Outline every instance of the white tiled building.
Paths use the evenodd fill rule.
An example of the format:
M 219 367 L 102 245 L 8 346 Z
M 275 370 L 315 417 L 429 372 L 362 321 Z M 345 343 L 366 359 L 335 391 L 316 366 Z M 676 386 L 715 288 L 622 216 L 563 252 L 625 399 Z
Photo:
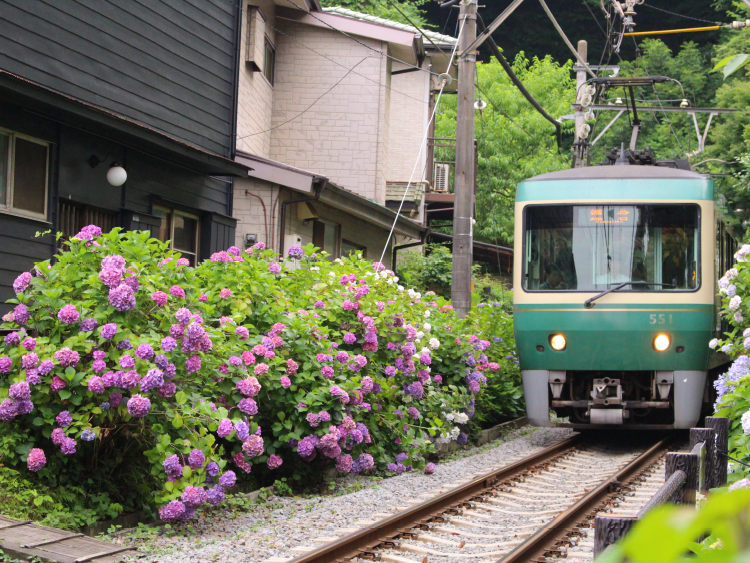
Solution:
M 427 130 L 436 75 L 446 71 L 448 60 L 413 27 L 340 8 L 322 9 L 315 0 L 242 0 L 244 10 L 238 103 L 237 160 L 253 168 L 248 179 L 235 182 L 233 215 L 237 218 L 237 245 L 241 247 L 261 239 L 279 251 L 293 243 L 314 243 L 335 256 L 361 249 L 368 259 L 379 260 L 396 214 L 386 206 L 387 186 L 414 181 L 409 196 L 423 189 L 427 149 L 423 145 Z M 385 250 L 385 262 L 390 264 L 391 246 L 420 239 L 426 230 L 415 213 L 412 220 L 402 216 L 396 221 L 395 238 Z M 427 31 L 446 54 L 453 48 L 454 39 Z M 290 203 L 304 198 L 311 201 Z

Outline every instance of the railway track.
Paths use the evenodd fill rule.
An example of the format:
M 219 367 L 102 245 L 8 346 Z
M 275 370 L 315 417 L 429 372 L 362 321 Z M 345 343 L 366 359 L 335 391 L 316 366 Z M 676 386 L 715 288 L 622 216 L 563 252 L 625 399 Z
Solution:
M 661 483 L 668 439 L 639 446 L 631 446 L 609 442 L 597 443 L 582 436 L 575 436 L 530 456 L 446 490 L 427 500 L 399 509 L 396 513 L 372 515 L 376 520 L 358 522 L 360 528 L 341 530 L 342 537 L 317 539 L 323 546 L 297 549 L 306 552 L 288 563 L 316 563 L 380 561 L 392 563 L 496 563 L 588 559 L 593 558 L 593 520 L 598 511 L 625 513 L 638 510 Z

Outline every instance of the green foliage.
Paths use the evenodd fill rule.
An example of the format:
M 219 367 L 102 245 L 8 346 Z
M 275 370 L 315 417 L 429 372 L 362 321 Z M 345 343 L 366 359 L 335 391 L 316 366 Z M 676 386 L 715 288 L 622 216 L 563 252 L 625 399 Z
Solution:
M 423 292 L 432 291 L 441 296 L 449 298 L 450 294 L 452 277 L 452 256 L 450 250 L 439 244 L 427 244 L 423 255 L 420 251 L 402 252 L 399 256 L 399 262 L 397 268 L 397 274 L 407 284 Z
M 489 64 L 478 64 L 478 84 L 488 107 L 476 116 L 476 135 L 478 142 L 478 161 L 476 198 L 477 222 L 473 233 L 477 240 L 498 244 L 513 245 L 513 204 L 518 183 L 526 178 L 570 167 L 569 155 L 557 151 L 554 127 L 530 105 L 510 80 L 499 63 L 494 58 Z M 570 101 L 575 99 L 575 82 L 571 77 L 571 63 L 561 65 L 550 58 L 528 60 L 521 52 L 513 63 L 514 71 L 529 91 L 548 112 L 555 117 L 570 114 Z M 436 137 L 454 138 L 456 127 L 456 96 L 443 96 L 436 120 Z M 564 121 L 564 126 L 568 131 L 572 126 L 572 121 Z
M 424 12 L 421 7 L 428 1 L 426 0 L 321 0 L 321 4 L 325 7 L 340 7 L 410 25 L 409 20 L 418 26 L 422 27 L 427 25 Z M 401 12 L 406 15 L 408 19 L 403 16 Z M 394 4 L 399 8 L 395 9 Z
M 730 269 L 719 281 L 723 317 L 727 319 L 730 328 L 721 340 L 711 341 L 710 346 L 714 348 L 718 347 L 735 358 L 727 373 L 720 375 L 714 385 L 717 392 L 716 415 L 730 418 L 729 441 L 729 450 L 734 458 L 744 463 L 750 463 L 750 436 L 744 428 L 750 429 L 750 363 L 746 354 L 749 331 L 743 328 L 750 317 L 750 262 L 745 261 L 750 253 L 750 245 L 744 245 L 735 256 L 738 261 L 734 268 Z M 735 463 L 730 463 L 730 481 L 737 481 L 748 475 L 747 468 Z
M 627 536 L 597 560 L 597 563 L 745 563 L 750 559 L 750 488 L 729 492 L 715 493 L 696 511 L 686 507 L 664 506 L 656 508 L 639 521 Z M 708 534 L 708 539 L 701 541 Z

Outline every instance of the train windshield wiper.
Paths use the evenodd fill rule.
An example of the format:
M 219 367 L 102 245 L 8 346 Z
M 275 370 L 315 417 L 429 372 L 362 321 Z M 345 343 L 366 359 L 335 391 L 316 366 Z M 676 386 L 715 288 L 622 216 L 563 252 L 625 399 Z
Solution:
M 631 285 L 649 285 L 665 287 L 674 287 L 674 284 L 666 284 L 642 281 L 628 281 L 619 284 L 589 299 L 584 302 L 584 306 L 587 308 L 591 308 L 595 305 L 593 302 L 606 295 L 613 292 L 617 291 L 626 286 Z

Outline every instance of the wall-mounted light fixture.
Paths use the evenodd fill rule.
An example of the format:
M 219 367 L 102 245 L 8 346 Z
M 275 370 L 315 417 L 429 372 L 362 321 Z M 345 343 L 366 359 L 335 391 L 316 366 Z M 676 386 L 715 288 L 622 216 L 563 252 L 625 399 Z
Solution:
M 107 181 L 113 186 L 118 187 L 125 183 L 127 179 L 127 171 L 114 161 L 112 161 L 106 175 Z M 88 161 L 92 168 L 96 168 L 101 163 L 107 160 L 107 157 L 111 156 L 114 158 L 113 153 L 108 153 L 104 158 L 100 159 L 95 155 L 91 155 Z

